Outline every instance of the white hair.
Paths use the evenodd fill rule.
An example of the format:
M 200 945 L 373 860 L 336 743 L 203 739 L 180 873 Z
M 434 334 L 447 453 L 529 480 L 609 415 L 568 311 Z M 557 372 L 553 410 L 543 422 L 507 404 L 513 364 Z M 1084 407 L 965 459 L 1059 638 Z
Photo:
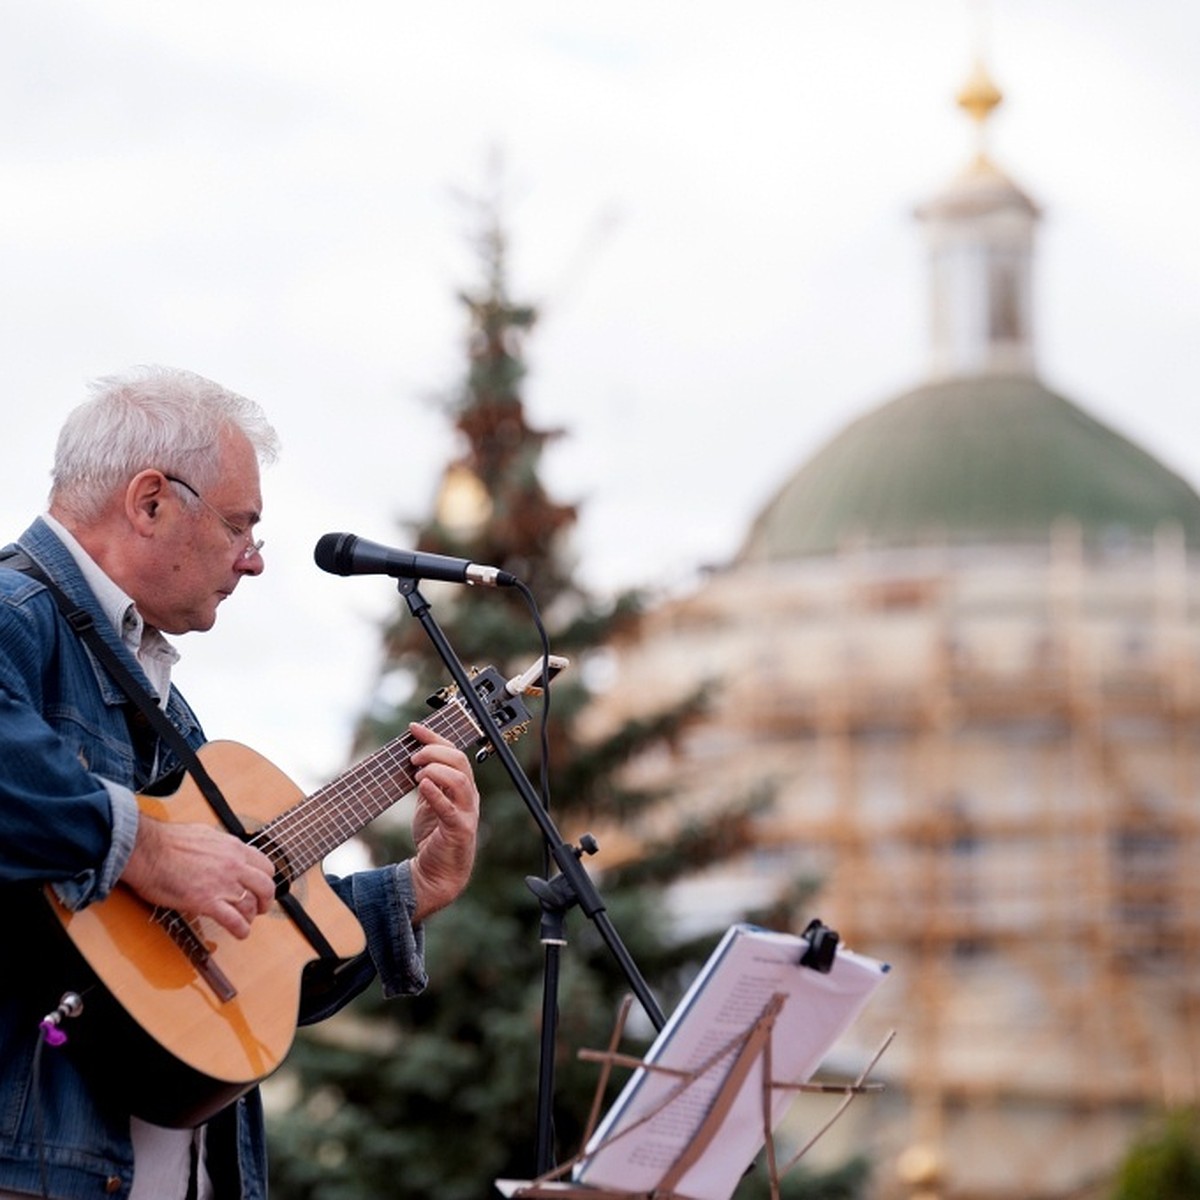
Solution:
M 153 468 L 185 478 L 201 492 L 216 482 L 220 469 L 221 436 L 238 431 L 250 442 L 260 463 L 273 462 L 278 452 L 278 437 L 257 404 L 193 372 L 160 366 L 142 366 L 120 375 L 99 378 L 90 385 L 92 396 L 69 414 L 57 439 L 50 502 L 79 521 L 94 520 L 115 491 L 142 470 Z

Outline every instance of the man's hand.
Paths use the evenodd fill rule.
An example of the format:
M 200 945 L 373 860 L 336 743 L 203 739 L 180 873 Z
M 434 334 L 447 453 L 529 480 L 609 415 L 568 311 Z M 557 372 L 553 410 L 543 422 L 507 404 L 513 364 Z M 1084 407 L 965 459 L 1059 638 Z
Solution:
M 417 788 L 412 830 L 416 851 L 410 867 L 416 900 L 415 925 L 453 901 L 466 887 L 474 863 L 479 813 L 479 798 L 470 762 L 466 754 L 422 724 L 412 723 L 409 731 L 423 744 L 412 756 Z
M 134 850 L 120 879 L 149 904 L 170 908 L 188 916 L 208 916 L 237 938 L 247 938 L 253 918 L 266 911 L 275 895 L 274 866 L 267 856 L 227 832 L 203 824 L 162 822 L 141 813 Z

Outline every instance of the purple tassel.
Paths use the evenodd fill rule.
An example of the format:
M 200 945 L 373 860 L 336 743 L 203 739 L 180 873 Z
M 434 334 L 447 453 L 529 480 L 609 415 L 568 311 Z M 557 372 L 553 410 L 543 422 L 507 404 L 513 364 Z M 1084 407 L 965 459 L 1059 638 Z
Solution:
M 66 1034 L 58 1025 L 57 1020 L 47 1017 L 40 1022 L 40 1027 L 44 1040 L 48 1045 L 56 1047 L 65 1044 L 68 1039 Z

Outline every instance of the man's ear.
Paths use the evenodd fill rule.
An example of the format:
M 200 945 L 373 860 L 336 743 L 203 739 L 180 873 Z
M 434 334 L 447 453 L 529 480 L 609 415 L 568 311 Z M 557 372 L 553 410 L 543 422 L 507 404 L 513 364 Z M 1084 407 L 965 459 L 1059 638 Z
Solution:
M 158 522 L 161 506 L 168 483 L 164 475 L 155 469 L 146 469 L 134 476 L 127 485 L 125 492 L 125 515 L 135 530 L 145 536 L 152 534 Z

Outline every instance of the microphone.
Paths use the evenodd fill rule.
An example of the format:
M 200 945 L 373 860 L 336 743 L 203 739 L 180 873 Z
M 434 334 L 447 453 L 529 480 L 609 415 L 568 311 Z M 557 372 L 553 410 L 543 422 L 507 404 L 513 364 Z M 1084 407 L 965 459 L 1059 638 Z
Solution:
M 328 533 L 319 539 L 314 552 L 315 564 L 324 571 L 337 575 L 380 574 L 395 578 L 427 579 L 494 587 L 516 585 L 517 577 L 496 567 L 477 564 L 459 558 L 394 549 L 365 540 L 349 533 Z

